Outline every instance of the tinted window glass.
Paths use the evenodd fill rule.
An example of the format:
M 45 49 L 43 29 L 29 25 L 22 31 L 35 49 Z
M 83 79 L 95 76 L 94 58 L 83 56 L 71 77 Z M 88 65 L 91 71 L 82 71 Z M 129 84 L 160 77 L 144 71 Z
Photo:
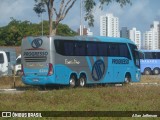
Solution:
M 98 51 L 97 44 L 96 42 L 88 42 L 87 45 L 87 56 L 97 56 L 98 54 L 97 49 Z
M 107 56 L 108 49 L 108 45 L 105 43 L 100 43 L 96 44 L 98 45 L 98 55 L 101 56 Z
M 153 59 L 156 59 L 157 57 L 157 53 L 155 52 L 152 53 Z
M 2 53 L 0 53 L 0 62 L 1 64 L 4 63 L 4 58 Z
M 129 59 L 131 59 L 131 57 L 128 49 L 127 44 L 119 43 L 107 43 L 103 42 L 87 41 L 82 41 L 66 40 L 55 40 L 55 46 L 56 52 L 62 55 L 69 56 L 104 56 L 121 57 L 125 57 Z
M 145 52 L 145 59 L 160 59 L 160 52 Z
M 7 57 L 8 61 L 9 63 L 10 61 L 10 52 L 6 52 Z
M 137 46 L 130 44 L 129 43 L 129 47 L 130 47 L 133 58 L 135 58 L 135 54 L 134 53 L 136 49 L 137 51 Z
M 64 55 L 71 56 L 75 55 L 74 54 L 74 42 L 70 41 L 64 41 Z M 62 47 L 62 49 L 63 49 L 63 48 Z
M 160 59 L 160 52 L 157 52 L 156 55 L 157 59 Z
M 64 42 L 59 40 L 56 40 L 54 41 L 56 52 L 62 55 L 64 55 Z
M 86 52 L 85 54 L 86 49 L 85 51 L 86 47 L 85 42 L 75 42 L 75 54 L 73 55 L 78 56 L 85 56 Z
M 119 49 L 118 44 L 114 43 L 111 43 L 109 46 L 109 56 L 114 56 L 112 57 L 116 56 L 115 57 L 117 56 L 118 58 L 119 54 Z
M 139 55 L 140 59 L 144 59 L 144 54 L 142 53 L 140 53 L 140 57 Z
M 139 61 L 140 63 L 139 58 L 139 53 L 135 50 L 137 50 L 137 46 L 130 44 L 129 45 L 129 46 L 131 50 L 132 55 L 133 57 L 134 63 L 138 68 L 140 65 L 140 64 Z
M 153 55 L 152 52 L 145 52 L 145 59 L 153 59 Z
M 139 69 L 140 67 L 140 61 L 139 54 L 136 50 L 134 53 L 135 55 L 133 56 L 135 56 L 134 60 L 135 64 Z
M 120 57 L 125 57 L 129 59 L 131 59 L 131 58 L 128 48 L 126 44 L 119 44 L 119 49 Z

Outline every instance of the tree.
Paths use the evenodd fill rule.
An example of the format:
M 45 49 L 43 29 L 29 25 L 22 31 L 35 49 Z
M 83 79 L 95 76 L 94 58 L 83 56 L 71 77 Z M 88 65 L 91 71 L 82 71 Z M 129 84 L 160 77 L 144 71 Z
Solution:
M 46 6 L 47 8 L 49 20 L 49 34 L 51 35 L 55 35 L 56 33 L 57 28 L 60 21 L 62 21 L 65 17 L 76 1 L 77 0 L 71 0 L 65 1 L 67 0 L 61 0 L 59 8 L 59 11 L 57 10 L 55 4 L 54 6 L 55 0 L 35 0 L 36 4 L 35 3 L 34 11 L 39 15 L 43 13 L 44 12 L 46 12 L 45 7 Z M 52 19 L 53 15 L 53 11 L 55 12 L 56 18 L 54 26 L 54 27 L 52 30 L 53 24 Z
M 44 12 L 46 12 L 46 8 L 47 8 L 49 20 L 49 34 L 51 35 L 55 35 L 56 33 L 57 27 L 61 20 L 62 21 L 64 19 L 69 11 L 73 6 L 77 0 L 56 0 L 58 1 L 54 0 L 35 0 L 36 3 L 34 7 L 34 11 L 38 14 L 38 16 Z M 108 5 L 112 2 L 116 2 L 120 4 L 121 8 L 122 7 L 127 4 L 131 4 L 130 0 L 83 0 L 84 2 L 84 9 L 86 13 L 84 19 L 89 22 L 88 23 L 89 26 L 93 26 L 94 20 L 93 10 L 97 3 L 100 3 L 100 6 L 99 6 L 102 11 L 103 7 Z M 56 19 L 54 21 L 54 27 L 52 21 L 53 14 L 57 15 L 56 16 Z M 58 8 L 56 7 L 57 5 L 56 3 L 59 3 L 59 7 Z
M 11 22 L 6 26 L 2 27 L 0 27 L 0 45 L 7 46 L 17 46 L 21 44 L 21 39 L 22 41 L 23 37 L 28 36 L 40 36 L 42 34 L 41 27 L 41 23 L 35 24 L 37 23 L 32 23 L 29 21 L 20 21 L 13 18 L 11 18 Z M 60 23 L 57 28 L 57 35 L 66 36 L 74 36 L 78 34 L 66 25 Z M 43 21 L 44 26 L 43 33 L 44 35 L 48 35 L 49 34 L 49 30 L 48 32 L 49 26 L 48 21 Z M 54 23 L 53 24 L 54 26 Z

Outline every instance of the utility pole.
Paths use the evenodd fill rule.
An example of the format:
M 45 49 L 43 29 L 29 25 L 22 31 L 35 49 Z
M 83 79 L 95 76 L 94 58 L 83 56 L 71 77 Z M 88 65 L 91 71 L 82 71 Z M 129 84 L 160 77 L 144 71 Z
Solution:
M 83 3 L 82 2 L 84 1 L 81 0 L 80 3 L 80 36 L 84 35 L 83 34 L 83 29 L 82 16 L 83 16 L 82 13 L 82 9 L 83 5 L 82 7 Z
M 41 14 L 41 18 L 42 26 L 42 37 L 43 35 L 43 11 Z

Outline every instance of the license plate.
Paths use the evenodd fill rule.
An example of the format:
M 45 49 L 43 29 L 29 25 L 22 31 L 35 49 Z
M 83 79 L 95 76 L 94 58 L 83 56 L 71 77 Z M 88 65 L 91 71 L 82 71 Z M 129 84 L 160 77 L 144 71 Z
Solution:
M 35 82 L 38 82 L 40 80 L 36 78 L 32 80 Z

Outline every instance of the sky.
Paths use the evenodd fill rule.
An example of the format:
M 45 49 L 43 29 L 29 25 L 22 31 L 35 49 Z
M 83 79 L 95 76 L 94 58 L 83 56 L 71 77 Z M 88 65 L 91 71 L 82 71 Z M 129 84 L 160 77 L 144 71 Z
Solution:
M 150 25 L 154 22 L 152 21 L 159 20 L 160 22 L 160 0 L 131 0 L 132 4 L 133 5 L 128 5 L 121 8 L 118 3 L 113 2 L 107 6 L 104 6 L 103 10 L 99 9 L 98 3 L 96 8 L 93 9 L 95 18 L 94 27 L 90 27 L 91 31 L 95 34 L 93 35 L 99 35 L 100 31 L 99 29 L 100 23 L 100 16 L 108 13 L 112 13 L 115 16 L 119 18 L 120 28 L 121 30 L 121 27 L 128 27 L 128 29 L 135 27 L 143 33 L 144 32 L 150 30 Z M 41 22 L 41 17 L 37 17 L 39 16 L 33 11 L 34 4 L 35 4 L 34 0 L 0 0 L 0 27 L 5 26 L 11 21 L 11 17 L 22 21 L 27 20 L 33 23 L 37 23 Z M 80 0 L 77 0 L 77 1 L 73 7 L 69 12 L 66 17 L 61 23 L 67 24 L 71 28 L 76 31 L 79 27 L 80 23 Z M 47 12 L 43 14 L 43 18 L 44 20 L 48 20 L 48 14 Z M 84 21 L 84 18 L 83 21 L 83 25 L 88 26 L 87 22 Z M 85 13 L 83 10 L 83 14 L 85 15 Z M 60 0 L 56 0 L 58 1 L 57 4 Z

